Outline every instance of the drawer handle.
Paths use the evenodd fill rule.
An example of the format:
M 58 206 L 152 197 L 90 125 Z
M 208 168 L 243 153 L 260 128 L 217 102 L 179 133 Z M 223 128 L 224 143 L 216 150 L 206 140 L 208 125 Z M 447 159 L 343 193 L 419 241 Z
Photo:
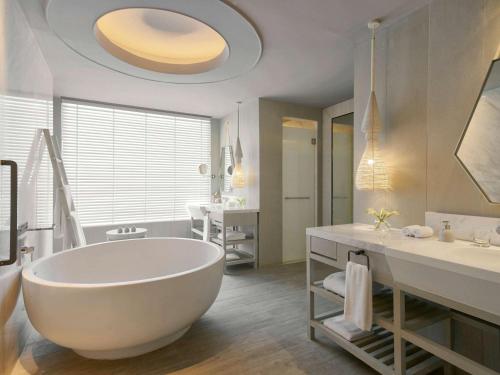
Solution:
M 355 255 L 360 255 L 366 257 L 367 265 L 368 270 L 370 270 L 370 264 L 369 257 L 365 252 L 364 250 L 352 250 L 348 251 L 348 261 L 350 261 L 351 253 L 352 253 Z

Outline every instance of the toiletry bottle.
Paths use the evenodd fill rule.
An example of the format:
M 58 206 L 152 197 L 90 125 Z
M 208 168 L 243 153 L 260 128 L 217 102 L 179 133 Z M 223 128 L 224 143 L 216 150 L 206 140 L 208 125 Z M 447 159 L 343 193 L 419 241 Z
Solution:
M 454 235 L 452 229 L 451 231 L 451 226 L 448 221 L 442 221 L 442 225 L 441 229 L 439 233 L 439 240 L 443 242 L 454 242 Z

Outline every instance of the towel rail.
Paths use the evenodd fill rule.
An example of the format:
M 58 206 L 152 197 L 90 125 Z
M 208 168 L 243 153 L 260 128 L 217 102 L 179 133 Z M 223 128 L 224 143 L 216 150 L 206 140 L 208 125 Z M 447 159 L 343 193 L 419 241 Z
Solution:
M 358 255 L 366 257 L 368 271 L 370 268 L 370 262 L 369 257 L 365 252 L 364 250 L 351 250 L 349 251 L 348 252 L 348 261 L 350 261 L 351 253 L 355 254 L 353 255 Z
M 0 260 L 0 266 L 3 266 L 13 264 L 17 261 L 17 243 L 18 239 L 17 226 L 17 213 L 18 191 L 18 167 L 16 162 L 11 160 L 1 160 L 0 163 L 1 166 L 6 166 L 10 168 L 10 230 L 9 259 L 5 260 Z

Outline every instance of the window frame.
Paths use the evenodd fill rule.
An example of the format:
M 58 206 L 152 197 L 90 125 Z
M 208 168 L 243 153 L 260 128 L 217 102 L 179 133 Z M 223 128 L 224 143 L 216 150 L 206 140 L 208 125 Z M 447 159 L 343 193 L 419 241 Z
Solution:
M 201 156 L 212 165 L 213 156 L 213 128 L 212 118 L 208 116 L 189 114 L 143 107 L 134 106 L 111 103 L 82 99 L 67 97 L 61 97 L 58 103 L 60 110 L 58 114 L 59 122 L 59 131 L 62 156 L 64 161 L 64 146 L 65 142 L 64 135 L 64 104 L 80 105 L 122 111 L 128 111 L 139 114 L 150 114 L 160 116 L 167 116 L 182 120 L 203 120 L 208 122 L 208 155 Z M 184 221 L 189 219 L 187 212 L 185 216 L 179 217 L 177 215 L 178 208 L 173 208 L 173 218 L 167 215 L 163 218 L 155 218 L 147 217 L 147 213 L 145 210 L 145 218 L 141 220 L 118 221 L 114 218 L 109 222 L 97 222 L 93 223 L 82 220 L 83 226 L 87 228 L 115 225 L 138 223 L 146 223 L 169 222 Z M 212 191 L 212 183 L 209 178 L 207 182 L 207 197 L 209 201 Z M 148 189 L 146 186 L 144 195 L 147 197 Z M 188 202 L 193 202 L 197 199 L 193 197 L 194 198 Z M 200 129 L 200 134 L 206 131 Z M 210 203 L 208 201 L 199 203 Z M 177 153 L 174 148 L 175 155 Z M 144 183 L 147 184 L 147 179 Z M 198 173 L 197 171 L 192 173 Z

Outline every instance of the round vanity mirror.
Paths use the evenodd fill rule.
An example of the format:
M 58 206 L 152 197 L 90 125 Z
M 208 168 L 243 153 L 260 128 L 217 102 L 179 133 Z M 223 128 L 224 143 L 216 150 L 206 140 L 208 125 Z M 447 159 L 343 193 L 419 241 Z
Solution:
M 203 175 L 207 175 L 209 172 L 209 166 L 206 164 L 200 164 L 198 167 L 199 174 Z

